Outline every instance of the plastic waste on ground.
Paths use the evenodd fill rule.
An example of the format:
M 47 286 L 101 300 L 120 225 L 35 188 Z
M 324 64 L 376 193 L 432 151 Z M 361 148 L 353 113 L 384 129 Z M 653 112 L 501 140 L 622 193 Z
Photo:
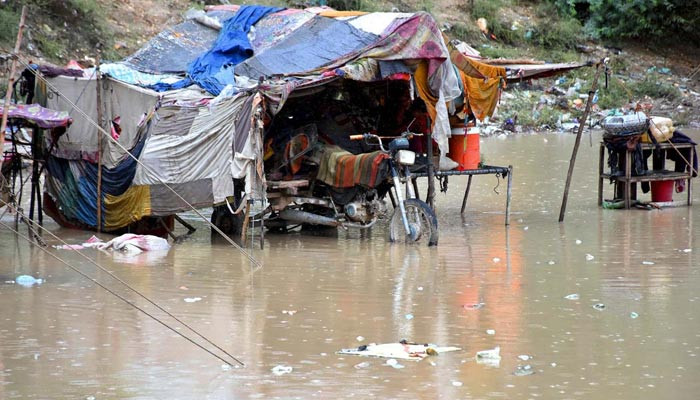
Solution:
M 14 282 L 19 285 L 26 287 L 30 287 L 36 284 L 36 285 L 40 285 L 42 284 L 44 280 L 40 278 L 35 278 L 29 275 L 21 275 L 16 278 Z
M 339 354 L 396 359 L 401 360 L 406 360 L 419 361 L 429 356 L 437 355 L 442 353 L 461 350 L 460 348 L 449 346 L 440 346 L 433 344 L 423 344 L 411 343 L 404 341 L 397 343 L 387 343 L 381 344 L 371 343 L 367 345 L 362 345 L 356 348 L 342 349 L 336 353 Z

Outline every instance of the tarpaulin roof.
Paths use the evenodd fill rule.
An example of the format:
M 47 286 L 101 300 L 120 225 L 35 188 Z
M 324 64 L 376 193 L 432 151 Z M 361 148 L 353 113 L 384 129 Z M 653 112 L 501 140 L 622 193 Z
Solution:
M 536 79 L 544 78 L 563 73 L 570 70 L 590 65 L 593 65 L 591 63 L 579 62 L 572 62 L 568 63 L 536 64 L 500 64 L 507 69 L 507 78 L 508 82 L 516 82 L 521 80 Z M 488 63 L 488 59 L 482 62 Z
M 153 38 L 143 47 L 135 53 L 124 60 L 125 64 L 141 72 L 160 74 L 166 73 L 183 74 L 187 71 L 190 64 L 200 55 L 210 49 L 219 35 L 219 31 L 199 23 L 194 20 L 188 20 L 175 26 L 168 27 Z M 206 15 L 221 21 L 231 17 L 234 13 L 227 11 L 212 11 Z
M 72 119 L 66 111 L 56 111 L 42 107 L 37 104 L 22 105 L 10 104 L 8 108 L 8 119 L 22 119 L 30 122 L 43 129 L 50 129 L 60 127 L 67 127 L 72 123 Z M 4 107 L 0 104 L 0 115 L 2 115 L 4 111 Z
M 236 74 L 255 78 L 265 76 L 300 73 L 308 72 L 329 64 L 334 61 L 366 47 L 379 39 L 376 35 L 358 30 L 347 22 L 326 17 L 314 16 L 311 20 L 289 34 L 275 45 L 266 49 L 240 64 L 234 69 Z

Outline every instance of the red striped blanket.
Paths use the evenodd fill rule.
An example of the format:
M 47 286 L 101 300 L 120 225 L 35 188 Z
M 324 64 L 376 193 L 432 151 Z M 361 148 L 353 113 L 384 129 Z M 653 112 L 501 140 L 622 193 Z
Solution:
M 319 172 L 316 178 L 329 185 L 338 188 L 347 188 L 359 185 L 372 188 L 383 181 L 388 175 L 389 169 L 387 160 L 390 156 L 379 151 L 357 155 L 353 155 L 337 146 L 326 146 L 322 152 L 319 165 Z

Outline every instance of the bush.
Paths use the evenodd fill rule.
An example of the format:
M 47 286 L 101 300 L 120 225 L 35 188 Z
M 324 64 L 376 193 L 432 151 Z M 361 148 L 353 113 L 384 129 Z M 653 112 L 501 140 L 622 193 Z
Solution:
M 700 8 L 697 1 L 677 0 L 550 0 L 548 1 L 569 15 L 577 18 L 592 29 L 594 33 L 602 38 L 647 38 L 657 42 L 672 36 L 679 37 L 686 37 L 697 42 L 700 38 L 700 31 L 696 30 L 700 23 Z

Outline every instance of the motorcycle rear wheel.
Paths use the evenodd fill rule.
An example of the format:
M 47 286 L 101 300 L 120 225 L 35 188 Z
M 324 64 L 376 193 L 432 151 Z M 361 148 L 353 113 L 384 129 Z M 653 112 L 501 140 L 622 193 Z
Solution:
M 438 229 L 437 218 L 433 210 L 424 202 L 418 199 L 406 199 L 404 204 L 408 221 L 414 233 L 413 235 L 406 234 L 402 219 L 400 207 L 396 206 L 389 225 L 390 241 L 395 242 L 401 242 L 421 244 L 426 244 L 430 246 L 438 245 Z

